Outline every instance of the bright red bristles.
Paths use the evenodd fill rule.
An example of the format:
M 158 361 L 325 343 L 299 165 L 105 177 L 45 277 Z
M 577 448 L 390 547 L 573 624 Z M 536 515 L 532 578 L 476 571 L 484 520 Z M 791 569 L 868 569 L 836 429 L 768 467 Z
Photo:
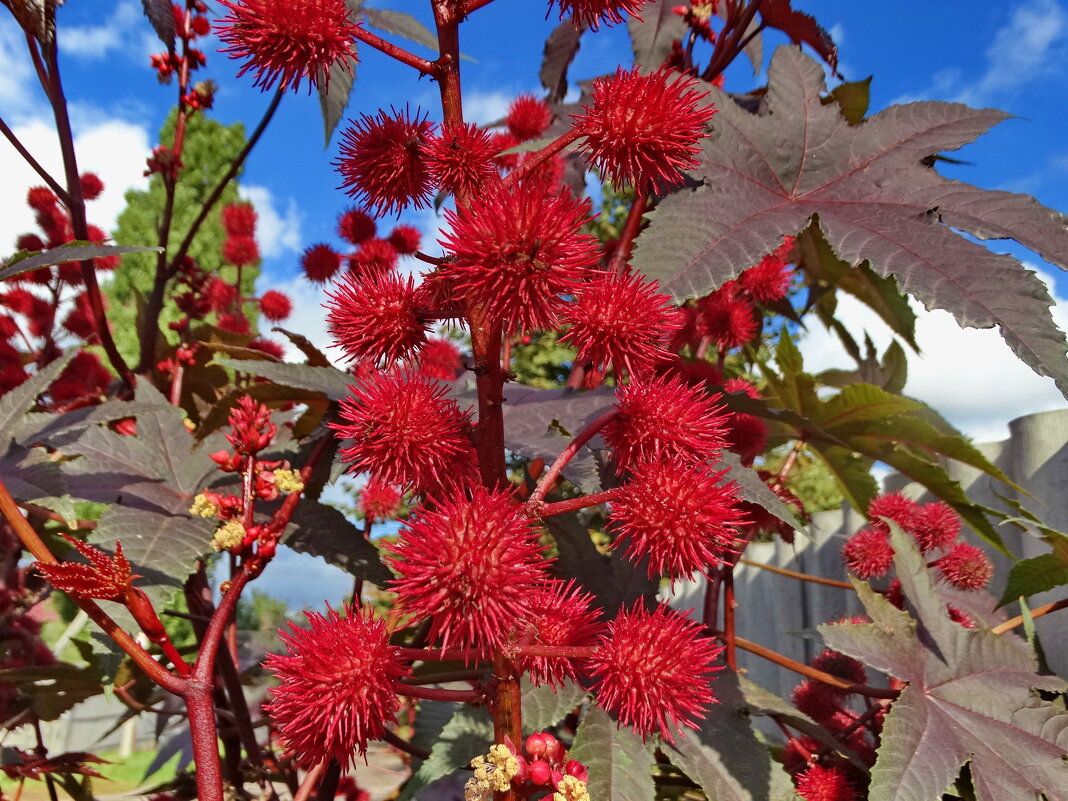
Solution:
M 454 381 L 463 368 L 463 361 L 459 350 L 456 345 L 446 339 L 432 338 L 427 340 L 417 357 L 417 367 L 418 371 L 430 378 L 446 381 Z
M 961 529 L 961 521 L 957 512 L 947 504 L 941 501 L 926 504 L 918 508 L 912 518 L 910 532 L 914 537 L 922 552 L 947 548 L 956 541 Z
M 327 325 L 336 343 L 344 349 L 349 360 L 358 361 L 368 360 L 388 366 L 399 360 L 409 358 L 425 344 L 428 325 L 420 312 L 417 292 L 411 276 L 403 278 L 394 273 L 378 273 L 364 277 L 350 272 L 329 291 Z
M 892 566 L 894 553 L 885 531 L 869 528 L 865 528 L 853 535 L 842 548 L 843 561 L 849 570 L 862 580 L 866 580 L 886 574 Z
M 399 660 L 396 647 L 389 645 L 385 621 L 374 618 L 372 611 L 349 606 L 343 616 L 329 607 L 325 617 L 315 612 L 306 612 L 310 628 L 300 628 L 293 624 L 279 632 L 288 654 L 269 654 L 263 665 L 279 680 L 265 708 L 289 751 L 294 753 L 302 767 L 310 768 L 327 759 L 334 759 L 344 767 L 350 767 L 358 754 L 364 755 L 369 741 L 380 739 L 388 723 L 394 722 L 399 703 L 392 683 L 409 671 Z
M 360 491 L 359 499 L 360 509 L 366 518 L 374 520 L 381 520 L 390 519 L 395 516 L 400 507 L 402 495 L 395 487 L 375 479 L 370 479 Z
M 589 27 L 594 30 L 598 29 L 600 23 L 611 24 L 617 24 L 625 21 L 624 15 L 632 16 L 640 19 L 638 12 L 647 0 L 551 0 L 550 7 L 555 2 L 560 8 L 560 20 L 569 14 L 576 25 L 582 27 Z
M 353 245 L 359 245 L 376 235 L 376 224 L 374 219 L 361 209 L 351 208 L 343 213 L 339 218 L 337 229 L 338 235 L 343 239 Z
M 695 156 L 700 150 L 698 142 L 707 135 L 707 123 L 715 111 L 705 100 L 707 93 L 693 89 L 699 84 L 696 79 L 662 68 L 643 76 L 636 68 L 628 72 L 620 68 L 615 75 L 596 79 L 593 88 L 593 104 L 584 115 L 575 117 L 575 126 L 584 138 L 582 148 L 606 179 L 617 185 L 631 185 L 641 192 L 656 192 L 682 183 L 682 170 L 697 167 Z
M 94 173 L 90 172 L 85 172 L 80 177 L 80 186 L 82 194 L 84 200 L 89 201 L 99 198 L 105 187 L 102 180 Z
M 406 255 L 410 255 L 418 251 L 421 243 L 421 235 L 418 229 L 414 226 L 401 224 L 396 226 L 392 231 L 387 240 L 394 248 L 398 254 Z
M 523 94 L 512 101 L 505 119 L 508 132 L 520 142 L 536 139 L 546 131 L 552 120 L 552 112 L 544 101 L 530 94 Z
M 692 579 L 695 572 L 707 576 L 710 569 L 722 563 L 729 552 L 736 550 L 738 542 L 737 526 L 746 521 L 736 505 L 737 488 L 731 483 L 723 484 L 724 473 L 712 471 L 702 465 L 685 467 L 673 462 L 649 462 L 639 466 L 610 506 L 609 517 L 615 530 L 626 539 L 626 556 L 635 562 L 647 557 L 649 575 Z
M 400 254 L 388 239 L 372 238 L 365 241 L 348 260 L 349 271 L 360 277 L 370 277 L 391 272 L 396 266 Z
M 681 463 L 704 462 L 719 454 L 723 447 L 726 419 L 722 406 L 718 405 L 719 396 L 709 397 L 701 388 L 688 386 L 674 376 L 662 376 L 646 381 L 634 381 L 616 390 L 618 415 L 606 425 L 602 433 L 612 450 L 619 472 L 631 471 L 645 461 L 677 461 Z
M 224 241 L 221 251 L 224 261 L 238 267 L 251 266 L 260 260 L 260 255 L 257 243 L 253 236 L 231 236 Z
M 621 724 L 630 726 L 643 737 L 659 731 L 668 743 L 673 743 L 673 731 L 680 731 L 682 727 L 697 728 L 709 705 L 715 702 L 710 684 L 711 674 L 722 668 L 713 664 L 723 649 L 703 633 L 701 625 L 660 604 L 649 612 L 638 599 L 632 608 L 624 610 L 610 623 L 588 664 L 590 675 L 597 678 L 593 688 L 598 704 L 618 717 Z
M 838 767 L 825 767 L 818 764 L 811 764 L 796 776 L 796 789 L 799 796 L 806 801 L 855 801 L 859 798 L 854 788 L 844 773 Z
M 405 524 L 395 545 L 387 546 L 393 555 L 388 560 L 399 578 L 391 583 L 402 609 L 420 618 L 431 618 L 430 639 L 448 647 L 473 648 L 502 646 L 517 621 L 529 613 L 532 591 L 547 578 L 543 570 L 547 563 L 538 535 L 508 490 L 491 491 L 479 486 L 470 489 L 470 501 L 459 491 L 437 498 L 432 508 L 418 510 Z
M 377 217 L 398 213 L 410 205 L 421 209 L 429 204 L 432 186 L 422 152 L 433 132 L 433 125 L 417 112 L 413 117 L 406 110 L 389 114 L 382 110 L 374 117 L 365 114 L 343 133 L 338 160 L 334 164 L 342 177 L 342 188 L 364 205 Z
M 96 353 L 80 349 L 50 387 L 49 393 L 53 401 L 62 404 L 84 403 L 97 400 L 105 391 L 113 376 L 103 364 Z M 31 320 L 31 332 L 35 320 Z
M 611 273 L 582 286 L 575 292 L 575 300 L 564 308 L 561 314 L 562 321 L 572 327 L 560 340 L 578 348 L 577 362 L 582 363 L 592 362 L 600 370 L 612 365 L 618 378 L 625 371 L 631 377 L 643 377 L 667 353 L 666 345 L 671 333 L 681 325 L 681 316 L 671 304 L 670 296 L 658 292 L 658 285 L 637 274 Z
M 946 555 L 936 561 L 935 566 L 941 571 L 942 577 L 946 582 L 961 590 L 977 590 L 986 587 L 993 575 L 993 563 L 981 548 L 962 541 L 953 546 Z
M 260 310 L 263 315 L 268 321 L 277 322 L 284 320 L 292 313 L 292 303 L 288 296 L 281 292 L 276 290 L 268 290 L 261 297 L 259 302 Z
M 340 63 L 351 73 L 352 67 L 349 61 L 357 58 L 353 37 L 361 26 L 352 20 L 345 0 L 219 0 L 231 14 L 218 22 L 216 30 L 231 59 L 245 59 L 238 73 L 239 77 L 250 71 L 254 76 L 254 85 L 269 91 L 277 82 L 281 90 L 298 89 L 302 80 L 307 77 L 310 86 L 324 88 L 328 85 L 331 67 Z
M 300 263 L 307 279 L 316 283 L 324 283 L 330 280 L 337 273 L 341 263 L 341 256 L 331 247 L 325 243 L 321 243 L 308 247 L 301 256 Z
M 258 216 L 253 206 L 248 203 L 227 204 L 221 211 L 221 219 L 224 229 L 229 236 L 234 237 L 246 236 L 250 237 L 254 236 Z
M 788 265 L 774 253 L 765 256 L 759 264 L 744 271 L 738 276 L 738 282 L 744 291 L 753 299 L 762 303 L 770 303 L 784 298 L 791 284 L 792 274 Z
M 573 581 L 552 580 L 534 590 L 529 597 L 529 612 L 517 630 L 516 645 L 569 646 L 591 646 L 603 627 L 600 622 L 601 610 L 592 606 L 595 599 L 591 594 L 583 592 Z M 569 678 L 574 681 L 579 680 L 575 660 L 564 657 L 544 657 L 520 656 L 516 662 L 520 670 L 526 672 L 534 686 L 548 684 L 555 688 Z
M 478 192 L 487 183 L 496 179 L 498 174 L 493 158 L 500 148 L 487 132 L 472 124 L 465 124 L 458 127 L 444 129 L 439 136 L 432 137 L 427 141 L 425 152 L 427 168 L 435 184 L 442 190 L 464 198 Z
M 460 410 L 455 401 L 446 398 L 447 386 L 424 376 L 401 372 L 369 375 L 363 383 L 350 387 L 353 395 L 341 401 L 340 415 L 344 423 L 331 424 L 339 438 L 353 440 L 340 450 L 340 459 L 352 465 L 351 472 L 369 472 L 372 477 L 392 485 L 422 493 L 462 481 L 473 474 L 475 458 L 469 435 L 470 425 L 469 414 Z
M 759 332 L 759 322 L 749 301 L 735 292 L 733 285 L 713 292 L 699 301 L 698 333 L 707 337 L 720 348 L 728 350 L 742 346 L 753 340 Z
M 444 213 L 452 230 L 440 241 L 453 258 L 440 268 L 440 273 L 469 304 L 484 306 L 489 316 L 505 322 L 507 332 L 553 327 L 564 304 L 560 294 L 573 292 L 581 282 L 594 275 L 591 268 L 598 260 L 597 239 L 580 231 L 589 218 L 589 201 L 579 201 L 566 194 L 546 195 L 534 187 L 522 184 L 506 189 L 496 186 L 470 200 L 469 204 Z
M 915 516 L 919 509 L 918 503 L 898 493 L 890 493 L 878 496 L 870 502 L 867 512 L 871 528 L 889 534 L 889 527 L 881 518 L 888 518 L 908 532 L 913 529 Z

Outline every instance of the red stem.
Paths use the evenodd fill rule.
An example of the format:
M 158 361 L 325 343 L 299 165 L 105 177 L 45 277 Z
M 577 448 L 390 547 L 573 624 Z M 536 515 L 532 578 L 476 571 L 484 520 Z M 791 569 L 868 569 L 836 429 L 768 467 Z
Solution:
M 563 469 L 584 445 L 588 442 L 609 422 L 618 414 L 618 410 L 614 408 L 599 416 L 577 435 L 561 453 L 550 467 L 541 477 L 527 504 L 529 510 L 536 510 L 543 501 L 553 483 L 559 476 Z
M 330 760 L 324 760 L 308 771 L 302 781 L 298 791 L 294 794 L 293 801 L 307 801 L 319 780 L 329 761 Z
M 614 500 L 619 492 L 616 488 L 597 493 L 576 498 L 552 503 L 541 503 L 534 507 L 530 507 L 530 512 L 541 519 L 599 505 Z
M 365 28 L 361 27 L 355 32 L 354 37 L 358 40 L 401 62 L 414 68 L 425 75 L 436 75 L 437 67 L 435 63 L 420 57 L 381 38 Z
M 574 127 L 538 151 L 534 152 L 520 164 L 502 181 L 502 185 L 507 188 L 515 184 L 551 157 L 583 136 L 578 129 Z
M 635 197 L 630 209 L 614 253 L 609 264 L 609 271 L 620 273 L 624 272 L 629 261 L 633 247 L 633 243 L 639 232 L 643 216 L 647 207 L 648 196 L 644 193 L 638 193 Z
M 64 205 L 69 207 L 70 199 L 66 191 L 42 166 L 25 147 L 6 123 L 0 117 L 0 131 L 27 163 L 46 183 Z
M 724 590 L 723 599 L 724 637 L 726 645 L 726 660 L 728 665 L 733 671 L 737 672 L 736 647 L 736 630 L 735 615 L 736 603 L 734 589 L 734 564 L 724 564 L 721 569 Z
M 450 701 L 456 701 L 470 703 L 475 703 L 484 699 L 484 694 L 478 690 L 450 690 L 406 684 L 399 682 L 394 682 L 392 686 L 397 693 L 405 696 L 427 700 Z

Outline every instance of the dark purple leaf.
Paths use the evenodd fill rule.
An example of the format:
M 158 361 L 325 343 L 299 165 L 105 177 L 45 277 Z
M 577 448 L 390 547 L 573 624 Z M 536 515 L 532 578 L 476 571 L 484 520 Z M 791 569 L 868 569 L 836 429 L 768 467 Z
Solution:
M 652 743 L 646 743 L 628 727 L 621 728 L 606 712 L 596 706 L 590 706 L 577 729 L 570 755 L 586 767 L 589 774 L 588 788 L 591 797 L 603 801 L 652 801 L 656 796 L 652 773 L 655 760 L 652 751 Z
M 258 361 L 247 361 L 228 359 L 216 359 L 222 366 L 265 378 L 277 384 L 323 393 L 329 400 L 339 400 L 349 395 L 349 386 L 358 383 L 356 378 L 350 373 L 331 367 L 321 367 L 299 364 Z
M 367 580 L 382 588 L 394 576 L 382 562 L 376 547 L 364 537 L 362 532 L 337 509 L 313 501 L 303 500 L 296 507 L 290 524 L 281 542 L 297 552 L 323 558 L 326 562 L 360 578 Z
M 388 9 L 361 7 L 360 12 L 365 19 L 369 27 L 381 30 L 404 38 L 436 51 L 438 50 L 437 36 L 417 19 L 409 14 Z
M 551 102 L 561 101 L 568 91 L 567 71 L 579 49 L 581 37 L 585 29 L 578 27 L 570 20 L 565 20 L 554 29 L 545 43 L 539 77 L 541 84 L 549 93 L 547 100 Z
M 1009 115 L 995 110 L 975 110 L 959 104 L 927 102 L 893 106 L 855 126 L 848 125 L 835 104 L 823 105 L 824 71 L 819 64 L 796 49 L 784 46 L 777 51 L 770 67 L 767 110 L 759 115 L 744 110 L 726 95 L 712 90 L 719 112 L 713 120 L 714 134 L 705 142 L 697 175 L 704 185 L 671 195 L 660 203 L 648 228 L 638 240 L 633 266 L 681 298 L 704 295 L 758 261 L 780 244 L 783 234 L 797 234 L 816 216 L 824 236 L 840 258 L 854 264 L 868 259 L 876 274 L 896 277 L 901 290 L 915 295 L 926 307 L 949 310 L 963 327 L 998 327 L 1009 346 L 1036 372 L 1054 377 L 1062 391 L 1068 393 L 1068 344 L 1049 313 L 1052 300 L 1043 282 L 1011 256 L 996 253 L 957 234 L 958 229 L 981 239 L 1013 239 L 1051 262 L 1068 268 L 1068 219 L 1024 195 L 984 190 L 940 176 L 929 164 L 932 155 L 966 145 Z
M 929 801 L 945 792 L 967 762 L 978 801 L 1045 797 L 1049 801 L 1068 800 L 1068 766 L 1063 759 L 1068 748 L 1068 716 L 1062 703 L 1043 700 L 1034 689 L 1063 692 L 1068 686 L 1058 677 L 1039 675 L 1033 650 L 1014 634 L 996 635 L 986 628 L 967 629 L 951 621 L 922 557 L 911 538 L 897 529 L 892 534 L 897 574 L 912 614 L 899 610 L 858 581 L 858 591 L 873 623 L 826 625 L 819 627 L 828 645 L 908 684 L 886 717 L 869 793 L 869 801 Z
M 129 253 L 142 252 L 157 252 L 162 249 L 155 247 L 147 247 L 93 244 L 86 242 L 73 241 L 48 250 L 37 252 L 19 252 L 0 265 L 0 280 L 5 280 L 21 273 L 47 266 Z
M 171 0 L 142 0 L 144 12 L 161 41 L 167 46 L 168 51 L 173 51 L 176 32 Z
M 320 82 L 318 90 L 324 126 L 324 147 L 328 147 L 333 134 L 348 105 L 355 78 L 356 59 L 348 56 L 331 65 L 327 82 Z
M 641 19 L 634 17 L 628 17 L 626 25 L 630 35 L 635 62 L 642 68 L 643 72 L 655 70 L 663 63 L 670 50 L 673 41 L 682 40 L 687 33 L 688 29 L 680 16 L 674 13 L 673 9 L 678 3 L 671 0 L 650 0 L 641 8 Z
M 791 0 L 764 0 L 759 7 L 759 13 L 765 25 L 782 31 L 796 44 L 806 44 L 816 51 L 833 70 L 837 69 L 837 48 L 830 35 L 811 15 L 791 9 Z

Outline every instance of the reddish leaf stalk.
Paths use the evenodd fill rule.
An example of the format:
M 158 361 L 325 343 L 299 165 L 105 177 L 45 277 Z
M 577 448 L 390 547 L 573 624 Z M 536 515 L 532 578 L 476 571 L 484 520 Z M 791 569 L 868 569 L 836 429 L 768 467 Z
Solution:
M 574 127 L 541 149 L 533 153 L 519 165 L 503 180 L 502 184 L 506 187 L 514 185 L 524 178 L 536 168 L 571 144 L 579 139 L 582 135 L 578 129 Z
M 522 742 L 522 726 L 521 693 L 519 675 L 513 661 L 499 651 L 493 658 L 493 675 L 497 682 L 495 695 L 490 701 L 490 707 L 494 720 L 494 738 L 497 743 L 511 742 L 517 744 Z M 501 796 L 505 799 L 515 798 L 514 790 L 510 789 Z
M 326 767 L 328 761 L 324 760 L 307 772 L 294 796 L 293 801 L 307 801 L 319 780 Z
M 438 67 L 435 63 L 420 57 L 381 38 L 365 28 L 361 27 L 353 34 L 357 40 L 404 64 L 409 65 L 425 75 L 436 75 Z
M 69 196 L 66 191 L 43 167 L 26 148 L 6 123 L 0 117 L 0 131 L 22 157 L 27 164 L 41 177 L 64 205 L 69 207 L 71 202 Z
M 736 647 L 754 654 L 797 673 L 835 687 L 849 693 L 854 693 L 873 698 L 896 699 L 901 691 L 851 683 L 838 677 L 789 658 L 770 649 L 740 637 L 735 636 L 734 640 Z
M 1068 608 L 1068 598 L 1067 598 L 1038 607 L 1031 611 L 1030 618 L 1037 618 L 1061 609 Z M 1018 615 L 992 628 L 991 631 L 996 634 L 1002 634 L 1022 625 L 1025 620 L 1025 615 Z
M 847 582 L 821 577 L 749 560 L 742 557 L 739 562 L 743 564 L 802 581 L 814 583 L 826 586 L 835 587 L 844 589 L 853 590 L 853 586 Z
M 540 478 L 528 501 L 528 509 L 536 510 L 543 501 L 551 486 L 560 475 L 563 469 L 585 444 L 589 442 L 594 436 L 618 414 L 618 410 L 614 408 L 600 415 L 575 437 Z
M 581 496 L 577 498 L 550 503 L 542 503 L 531 509 L 531 513 L 542 519 L 549 517 L 583 509 L 609 502 L 615 499 L 618 493 L 617 489 L 612 489 L 593 494 Z
M 427 700 L 448 701 L 475 703 L 480 701 L 485 697 L 480 690 L 451 690 L 405 684 L 401 682 L 395 682 L 392 687 L 397 693 L 405 696 Z

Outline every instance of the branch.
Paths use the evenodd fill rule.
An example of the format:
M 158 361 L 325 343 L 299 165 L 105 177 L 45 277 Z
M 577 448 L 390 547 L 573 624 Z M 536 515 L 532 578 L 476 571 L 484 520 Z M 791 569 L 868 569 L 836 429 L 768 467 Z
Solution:
M 527 509 L 537 516 L 536 510 L 542 503 L 552 484 L 559 476 L 564 468 L 583 446 L 618 414 L 618 410 L 614 408 L 600 415 L 573 439 L 539 480 L 527 503 Z
M 70 207 L 70 198 L 66 191 L 42 166 L 25 147 L 6 123 L 0 117 L 0 131 L 29 165 L 46 183 L 64 205 Z
M 182 695 L 186 689 L 187 683 L 164 668 L 129 634 L 124 630 L 97 604 L 92 599 L 73 594 L 68 595 L 113 640 L 159 686 L 175 695 Z M 0 510 L 25 547 L 38 561 L 48 564 L 59 562 L 22 514 L 3 482 L 0 480 Z
M 1040 617 L 1063 608 L 1068 608 L 1068 598 L 1060 600 L 1038 607 L 1030 612 L 1030 616 L 1032 619 Z M 1025 620 L 1025 615 L 1019 615 L 991 628 L 992 632 L 999 635 L 1009 631 L 1023 624 Z
M 422 58 L 379 37 L 365 28 L 359 27 L 353 35 L 357 40 L 378 50 L 386 55 L 414 68 L 424 75 L 437 76 L 438 65 L 426 59 Z
M 738 562 L 746 565 L 793 578 L 803 581 L 834 587 L 850 590 L 855 589 L 852 585 L 846 582 L 817 576 L 770 565 L 742 558 Z
M 632 251 L 633 243 L 639 232 L 643 216 L 647 207 L 648 197 L 646 193 L 639 193 L 635 197 L 629 210 L 627 218 L 608 267 L 609 272 L 624 273 Z

